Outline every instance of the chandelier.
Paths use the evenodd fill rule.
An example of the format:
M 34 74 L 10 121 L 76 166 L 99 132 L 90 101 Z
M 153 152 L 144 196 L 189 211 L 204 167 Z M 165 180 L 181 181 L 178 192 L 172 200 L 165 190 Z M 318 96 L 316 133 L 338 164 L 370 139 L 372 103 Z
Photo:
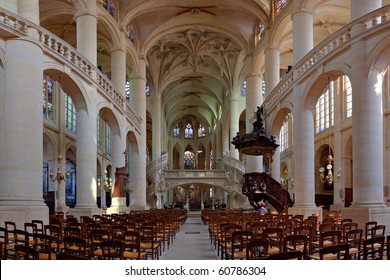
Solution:
M 104 173 L 104 179 L 102 183 L 101 177 L 97 179 L 97 184 L 99 189 L 102 188 L 107 191 L 111 189 L 112 187 L 112 178 L 109 178 L 107 175 L 107 170 L 105 170 Z
M 61 162 L 63 158 L 61 155 L 58 155 L 57 160 L 57 169 L 55 178 L 54 175 L 53 170 L 51 170 L 49 175 L 52 182 L 57 181 L 59 185 L 62 182 L 60 181 L 64 181 L 66 182 L 71 176 L 71 175 L 70 171 L 66 171 L 65 176 L 62 174 L 61 169 Z
M 332 162 L 333 162 L 333 158 L 330 152 L 327 158 L 327 163 L 326 167 L 327 171 L 327 175 L 325 177 L 325 169 L 324 167 L 320 167 L 319 169 L 320 175 L 320 179 L 322 183 L 326 183 L 325 182 L 330 185 L 334 182 L 334 176 L 332 172 L 333 167 Z M 338 182 L 341 176 L 341 168 L 339 167 L 336 172 L 336 182 Z

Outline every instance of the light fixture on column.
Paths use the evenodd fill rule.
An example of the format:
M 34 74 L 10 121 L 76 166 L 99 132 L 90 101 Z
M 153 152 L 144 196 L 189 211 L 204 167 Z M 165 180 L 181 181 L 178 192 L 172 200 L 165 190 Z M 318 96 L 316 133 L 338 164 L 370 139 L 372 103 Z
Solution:
M 53 170 L 51 170 L 49 175 L 52 182 L 57 181 L 59 185 L 62 182 L 60 181 L 64 181 L 66 182 L 71 176 L 71 175 L 70 171 L 66 171 L 65 176 L 62 174 L 61 169 L 61 162 L 63 158 L 61 155 L 58 155 L 57 160 L 57 169 L 55 178 L 54 175 Z
M 97 180 L 97 184 L 99 189 L 103 187 L 106 191 L 110 190 L 112 187 L 112 178 L 109 178 L 107 175 L 108 173 L 106 169 L 104 172 L 104 179 L 102 183 L 101 178 L 98 178 Z

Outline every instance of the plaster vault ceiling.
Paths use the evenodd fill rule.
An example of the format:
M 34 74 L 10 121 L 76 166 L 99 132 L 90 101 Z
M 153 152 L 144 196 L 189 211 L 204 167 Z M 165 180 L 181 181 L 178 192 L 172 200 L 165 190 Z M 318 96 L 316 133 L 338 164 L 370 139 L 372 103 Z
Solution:
M 151 95 L 157 95 L 161 98 L 163 118 L 166 122 L 165 127 L 170 128 L 180 121 L 194 118 L 203 125 L 213 127 L 220 119 L 221 115 L 227 114 L 226 105 L 234 85 L 239 86 L 246 76 L 246 58 L 254 53 L 258 52 L 261 41 L 257 35 L 259 24 L 263 23 L 270 28 L 273 24 L 270 0 L 211 0 L 207 1 L 189 0 L 112 0 L 116 8 L 115 17 L 105 16 L 100 10 L 99 17 L 105 17 L 105 21 L 118 26 L 118 30 L 125 30 L 128 25 L 132 26 L 135 32 L 135 42 L 133 46 L 140 57 L 145 57 L 147 64 L 147 78 L 151 88 Z M 74 16 L 75 10 L 84 7 L 83 0 L 42 0 L 40 4 L 41 24 L 47 29 L 76 47 L 76 25 Z M 317 1 L 304 1 L 306 8 L 312 10 L 314 27 L 314 46 L 341 27 L 349 22 L 349 1 L 319 0 Z M 103 66 L 103 71 L 110 71 L 110 50 L 114 48 L 112 35 L 103 20 L 98 18 L 98 63 Z M 277 43 L 280 50 L 281 69 L 292 64 L 292 26 L 291 22 L 279 26 Z M 292 10 L 292 0 L 286 9 Z M 264 65 L 258 65 L 263 68 L 258 72 L 263 75 Z M 132 72 L 132 65 L 128 66 L 128 72 Z

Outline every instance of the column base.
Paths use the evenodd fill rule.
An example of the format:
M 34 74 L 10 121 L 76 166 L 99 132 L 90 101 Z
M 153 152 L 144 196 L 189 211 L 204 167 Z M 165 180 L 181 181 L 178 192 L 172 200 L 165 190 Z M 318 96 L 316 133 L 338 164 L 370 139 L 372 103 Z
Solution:
M 69 214 L 73 215 L 80 220 L 81 215 L 82 216 L 86 216 L 91 217 L 94 215 L 101 215 L 103 212 L 103 210 L 96 207 L 77 207 L 69 209 Z
M 379 225 L 386 225 L 386 230 L 385 235 L 390 234 L 390 207 L 369 207 L 365 208 L 359 207 L 349 207 L 341 209 L 341 218 L 352 218 L 352 221 L 358 223 L 358 227 L 364 230 L 366 222 L 371 221 L 377 221 Z
M 126 205 L 126 197 L 114 197 L 113 196 L 112 201 L 110 208 L 107 208 L 107 213 L 109 214 L 116 213 L 120 213 L 124 212 L 128 213 L 129 208 Z
M 288 209 L 288 214 L 297 215 L 304 215 L 304 218 L 308 218 L 306 217 L 311 216 L 314 214 L 319 215 L 319 221 L 323 220 L 322 219 L 322 208 L 321 208 L 314 206 L 293 206 L 293 207 Z
M 28 205 L 28 201 L 23 202 L 23 206 L 0 206 L 0 224 L 3 225 L 5 221 L 11 221 L 15 222 L 18 229 L 24 229 L 24 222 L 30 222 L 34 219 L 43 221 L 43 224 L 49 224 L 49 208 L 45 205 L 40 206 L 32 205 Z
M 64 213 L 64 217 L 66 217 L 66 213 L 68 213 L 70 208 L 69 206 L 65 205 L 58 205 L 55 210 L 57 212 L 62 212 Z

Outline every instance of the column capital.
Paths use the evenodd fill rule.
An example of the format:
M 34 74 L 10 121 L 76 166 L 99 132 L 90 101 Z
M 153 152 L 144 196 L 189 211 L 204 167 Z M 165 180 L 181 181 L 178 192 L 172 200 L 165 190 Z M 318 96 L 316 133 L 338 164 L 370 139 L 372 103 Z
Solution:
M 78 18 L 82 16 L 89 16 L 93 17 L 97 20 L 98 20 L 98 16 L 95 14 L 89 13 L 91 12 L 84 11 L 82 12 L 76 13 L 73 17 L 76 22 Z
M 297 11 L 293 11 L 291 15 L 292 20 L 293 20 L 295 15 L 300 14 L 308 14 L 312 16 L 313 16 L 313 13 L 311 11 L 303 10 L 295 10 Z

